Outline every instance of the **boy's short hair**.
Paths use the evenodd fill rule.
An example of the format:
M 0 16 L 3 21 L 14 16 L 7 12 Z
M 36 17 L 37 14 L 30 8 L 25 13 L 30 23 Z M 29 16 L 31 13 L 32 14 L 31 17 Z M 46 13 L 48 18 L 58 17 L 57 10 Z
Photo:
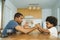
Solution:
M 24 15 L 20 13 L 16 13 L 14 16 L 14 20 L 17 16 L 18 19 L 21 15 L 22 16 Z
M 50 23 L 54 25 L 52 26 L 56 26 L 57 24 L 57 18 L 53 16 L 48 16 L 46 19 L 46 21 L 50 22 Z

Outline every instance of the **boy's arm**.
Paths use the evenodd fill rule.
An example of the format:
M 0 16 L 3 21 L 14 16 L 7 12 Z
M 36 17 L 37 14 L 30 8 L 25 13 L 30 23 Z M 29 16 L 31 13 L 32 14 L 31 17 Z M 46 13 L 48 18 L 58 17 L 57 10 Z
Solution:
M 44 29 L 40 27 L 39 28 L 38 30 L 41 32 L 48 33 L 50 33 L 48 29 Z
M 41 32 L 50 33 L 48 29 L 43 29 L 39 24 L 35 25 L 37 26 L 39 31 Z
M 20 26 L 16 26 L 15 29 L 24 33 L 29 33 L 36 29 L 36 27 L 26 29 Z

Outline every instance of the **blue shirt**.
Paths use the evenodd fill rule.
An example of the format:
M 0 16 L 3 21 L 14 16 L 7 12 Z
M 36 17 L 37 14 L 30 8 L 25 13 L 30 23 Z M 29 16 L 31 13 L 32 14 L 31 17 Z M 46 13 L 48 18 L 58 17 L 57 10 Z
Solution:
M 10 30 L 11 30 L 12 33 L 16 32 L 16 29 L 15 28 L 18 24 L 16 21 L 12 20 L 9 22 L 8 23 L 4 29 L 2 33 L 2 35 L 7 35 L 9 29 Z

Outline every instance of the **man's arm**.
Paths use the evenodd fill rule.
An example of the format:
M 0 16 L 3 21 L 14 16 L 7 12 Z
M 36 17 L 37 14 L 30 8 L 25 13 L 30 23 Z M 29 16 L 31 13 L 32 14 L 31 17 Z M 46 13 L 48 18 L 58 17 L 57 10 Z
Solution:
M 29 33 L 36 29 L 35 27 L 26 29 L 18 25 L 18 26 L 15 27 L 15 29 L 22 32 L 26 34 L 27 33 Z

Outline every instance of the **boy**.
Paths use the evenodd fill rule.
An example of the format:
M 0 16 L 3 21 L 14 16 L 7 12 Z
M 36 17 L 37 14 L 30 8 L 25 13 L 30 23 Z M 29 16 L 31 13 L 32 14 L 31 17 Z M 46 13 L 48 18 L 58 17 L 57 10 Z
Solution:
M 56 36 L 58 36 L 57 29 L 55 27 L 57 24 L 57 19 L 55 17 L 51 16 L 50 16 L 46 18 L 46 25 L 47 29 L 43 29 L 39 24 L 35 25 L 37 26 L 39 31 L 44 33 L 48 33 L 52 36 L 58 37 Z

